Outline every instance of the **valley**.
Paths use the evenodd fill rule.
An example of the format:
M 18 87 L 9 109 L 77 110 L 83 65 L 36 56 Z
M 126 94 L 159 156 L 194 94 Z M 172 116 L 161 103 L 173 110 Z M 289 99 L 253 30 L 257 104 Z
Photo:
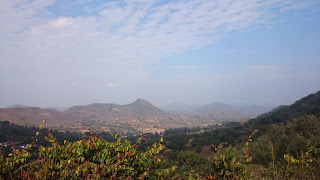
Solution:
M 38 127 L 44 119 L 48 128 L 56 129 L 62 131 L 71 131 L 84 133 L 91 129 L 98 132 L 103 132 L 114 133 L 126 136 L 135 135 L 140 135 L 146 133 L 162 133 L 167 129 L 187 127 L 206 127 L 212 125 L 220 124 L 224 122 L 236 121 L 254 116 L 267 111 L 267 108 L 258 108 L 258 110 L 251 110 L 232 106 L 221 103 L 214 103 L 192 110 L 183 113 L 171 111 L 165 111 L 153 105 L 149 102 L 143 99 L 138 99 L 134 102 L 126 105 L 122 105 L 107 103 L 94 103 L 87 105 L 83 105 L 73 106 L 63 111 L 58 111 L 53 109 L 33 107 L 18 105 L 0 109 L 0 121 L 8 121 L 20 125 Z

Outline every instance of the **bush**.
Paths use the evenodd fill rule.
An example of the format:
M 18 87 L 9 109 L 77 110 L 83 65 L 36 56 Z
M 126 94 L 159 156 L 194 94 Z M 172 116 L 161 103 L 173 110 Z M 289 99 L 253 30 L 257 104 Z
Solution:
M 136 179 L 165 177 L 174 171 L 176 167 L 165 168 L 165 162 L 157 156 L 164 147 L 161 143 L 155 143 L 145 151 L 141 152 L 137 152 L 137 147 L 143 138 L 139 139 L 137 144 L 131 145 L 129 141 L 119 138 L 114 142 L 109 142 L 99 137 L 92 137 L 87 140 L 81 140 L 73 142 L 65 141 L 63 145 L 59 144 L 51 134 L 45 139 L 52 144 L 50 147 L 40 147 L 35 155 L 34 159 L 30 158 L 32 154 L 27 151 L 31 148 L 29 147 L 21 151 L 17 150 L 6 158 L 0 157 L 1 164 L 0 179 L 74 179 L 99 179 L 103 177 L 113 179 Z

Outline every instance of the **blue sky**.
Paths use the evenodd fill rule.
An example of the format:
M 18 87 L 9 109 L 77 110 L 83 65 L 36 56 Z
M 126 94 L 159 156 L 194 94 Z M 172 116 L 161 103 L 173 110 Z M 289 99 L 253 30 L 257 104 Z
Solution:
M 270 105 L 289 104 L 306 95 L 320 90 L 320 54 L 319 50 L 320 34 L 320 3 L 315 0 L 298 1 L 294 0 L 238 0 L 194 1 L 188 0 L 164 1 L 142 0 L 121 1 L 69 0 L 4 0 L 0 9 L 0 82 L 0 106 L 15 104 L 24 104 L 36 106 L 66 106 L 96 102 L 110 102 L 125 104 L 140 98 L 144 98 L 159 106 L 174 102 L 182 102 L 190 104 L 204 104 L 216 101 L 228 103 L 263 104 Z

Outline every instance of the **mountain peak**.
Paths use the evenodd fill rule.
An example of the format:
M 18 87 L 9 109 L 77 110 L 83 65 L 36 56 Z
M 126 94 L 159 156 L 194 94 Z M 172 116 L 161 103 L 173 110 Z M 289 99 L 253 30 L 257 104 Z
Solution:
M 212 103 L 211 103 L 205 106 L 207 106 L 207 107 L 222 108 L 228 108 L 226 109 L 234 108 L 232 106 L 224 103 L 218 102 L 217 101 Z
M 149 114 L 155 115 L 164 114 L 164 112 L 158 108 L 156 107 L 146 100 L 140 98 L 130 104 L 126 105 L 128 107 L 136 113 L 141 114 L 146 114 L 151 115 Z
M 142 99 L 143 98 L 139 98 L 132 104 L 152 104 L 146 100 Z

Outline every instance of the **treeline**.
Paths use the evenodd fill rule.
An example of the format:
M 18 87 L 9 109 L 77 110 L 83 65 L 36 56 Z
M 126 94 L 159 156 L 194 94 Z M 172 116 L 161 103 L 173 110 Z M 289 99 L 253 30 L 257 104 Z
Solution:
M 38 130 L 39 132 L 39 127 L 34 127 L 22 126 L 11 123 L 7 121 L 0 121 L 0 142 L 5 142 L 12 141 L 19 142 L 20 145 L 29 144 L 33 141 L 32 136 L 33 138 Z M 62 132 L 55 130 L 44 128 L 39 135 L 38 139 L 40 144 L 46 144 L 46 142 L 43 138 L 48 135 L 48 132 L 52 134 L 58 139 L 60 143 L 64 141 L 64 140 L 73 141 L 78 140 L 82 138 L 80 134 L 72 132 L 66 131 L 67 132 Z
M 63 143 L 65 140 L 71 142 L 76 141 L 82 139 L 89 139 L 93 134 L 97 135 L 95 132 L 87 132 L 82 134 L 74 132 L 67 131 L 63 132 L 56 130 L 45 128 L 45 127 L 39 131 L 41 129 L 38 127 L 21 126 L 7 121 L 0 121 L 0 142 L 3 146 L 0 146 L 0 155 L 7 156 L 11 152 L 16 149 L 20 149 L 20 147 L 23 147 L 34 142 L 37 133 L 37 146 L 49 146 L 50 144 L 44 139 L 48 134 L 52 134 L 56 138 L 59 143 Z M 103 132 L 98 134 L 99 137 L 101 137 L 109 141 L 115 141 L 115 139 L 112 135 L 108 133 Z

